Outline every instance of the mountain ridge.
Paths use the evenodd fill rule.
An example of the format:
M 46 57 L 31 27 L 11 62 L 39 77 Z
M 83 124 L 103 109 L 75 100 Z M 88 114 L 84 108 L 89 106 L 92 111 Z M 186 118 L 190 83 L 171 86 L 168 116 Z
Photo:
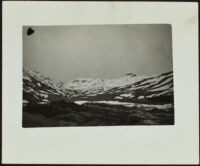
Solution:
M 173 73 L 172 71 L 154 75 L 152 76 L 138 76 L 132 73 L 128 73 L 120 78 L 112 79 L 103 79 L 79 78 L 70 82 L 71 83 L 65 84 L 60 81 L 56 81 L 48 77 L 41 73 L 31 70 L 23 69 L 23 97 L 25 106 L 29 103 L 37 103 L 46 104 L 52 101 L 59 100 L 69 100 L 73 101 L 78 100 L 108 100 L 126 102 L 139 102 L 143 101 L 145 102 L 154 100 L 159 102 L 159 98 L 171 102 L 173 99 Z

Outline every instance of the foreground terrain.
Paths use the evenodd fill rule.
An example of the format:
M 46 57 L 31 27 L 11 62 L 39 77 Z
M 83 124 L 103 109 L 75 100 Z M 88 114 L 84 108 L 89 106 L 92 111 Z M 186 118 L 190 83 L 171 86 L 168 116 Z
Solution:
M 169 107 L 164 109 L 159 108 L 147 107 L 140 106 L 140 105 L 136 106 L 128 107 L 120 105 L 113 105 L 98 103 L 87 103 L 80 105 L 71 102 L 61 101 L 53 102 L 51 104 L 43 105 L 38 104 L 30 106 L 25 107 L 23 113 L 23 127 L 39 127 L 44 126 L 42 127 L 65 126 L 100 126 L 123 125 L 170 125 L 174 124 L 174 114 L 173 107 Z

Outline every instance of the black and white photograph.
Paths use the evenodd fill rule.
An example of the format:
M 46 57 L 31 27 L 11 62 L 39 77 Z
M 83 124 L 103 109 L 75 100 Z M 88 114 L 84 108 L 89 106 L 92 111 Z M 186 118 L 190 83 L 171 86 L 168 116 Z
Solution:
M 79 126 L 109 126 L 132 125 L 174 125 L 173 69 L 172 52 L 172 29 L 170 24 L 132 24 L 122 25 L 85 25 L 63 26 L 23 26 L 23 121 L 22 123 L 23 127 L 46 127 Z
M 199 164 L 199 49 L 198 3 L 192 2 L 179 2 L 153 1 L 149 2 L 131 1 L 50 1 L 31 1 L 7 1 L 2 4 L 2 110 L 2 164 L 49 165 L 175 165 L 192 165 Z

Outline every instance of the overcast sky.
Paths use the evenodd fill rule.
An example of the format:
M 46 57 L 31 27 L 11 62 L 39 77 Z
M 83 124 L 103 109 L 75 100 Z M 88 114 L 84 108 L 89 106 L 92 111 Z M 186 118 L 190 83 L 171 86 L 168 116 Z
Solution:
M 127 73 L 131 72 L 140 75 L 150 75 L 165 72 L 172 70 L 172 34 L 170 25 L 165 24 L 161 25 L 145 25 L 99 25 L 77 26 L 30 26 L 34 31 L 34 33 L 30 35 L 26 35 L 26 32 L 29 27 L 23 27 L 23 62 L 24 68 L 32 69 L 41 72 L 50 77 L 65 82 L 75 79 L 78 77 L 97 78 L 117 78 L 122 76 Z

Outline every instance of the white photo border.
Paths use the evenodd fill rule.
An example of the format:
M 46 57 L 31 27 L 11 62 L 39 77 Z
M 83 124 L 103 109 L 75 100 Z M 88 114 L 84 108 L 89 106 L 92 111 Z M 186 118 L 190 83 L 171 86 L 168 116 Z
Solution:
M 6 164 L 77 164 L 199 164 L 199 105 L 198 101 L 199 97 L 198 60 L 198 3 L 192 2 L 84 2 L 46 2 L 42 1 L 38 2 L 32 1 L 3 1 L 3 33 L 2 82 L 2 162 Z M 91 24 L 171 24 L 172 28 L 173 56 L 174 87 L 175 103 L 175 125 L 165 126 L 123 126 L 101 127 L 64 127 L 42 128 L 22 128 L 22 27 L 28 25 L 89 25 Z

